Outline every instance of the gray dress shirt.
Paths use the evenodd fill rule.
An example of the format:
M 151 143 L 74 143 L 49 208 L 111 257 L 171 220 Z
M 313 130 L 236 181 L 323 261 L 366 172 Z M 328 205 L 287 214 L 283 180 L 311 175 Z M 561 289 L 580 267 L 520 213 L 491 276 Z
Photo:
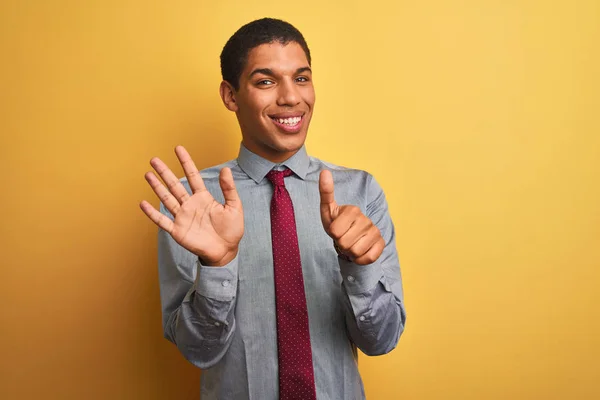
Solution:
M 280 165 L 261 158 L 241 145 L 238 159 L 200 171 L 206 187 L 217 201 L 224 202 L 218 179 L 222 167 L 230 167 L 243 205 L 245 230 L 236 258 L 224 267 L 203 266 L 197 257 L 180 246 L 164 230 L 159 230 L 159 273 L 164 335 L 177 346 L 186 359 L 203 370 L 201 377 L 201 399 L 206 400 L 274 400 L 278 398 L 278 368 L 273 264 L 270 217 L 270 203 L 274 188 L 265 176 L 271 169 L 287 167 L 295 173 L 284 180 L 294 207 L 307 303 L 317 400 L 352 400 L 365 398 L 363 386 L 357 367 L 357 347 L 367 355 L 378 355 L 390 352 L 396 345 L 405 325 L 405 313 L 400 268 L 396 249 L 394 228 L 382 189 L 371 175 L 363 171 L 336 166 L 307 155 L 305 147 Z M 325 233 L 320 216 L 319 172 L 325 168 L 333 171 L 336 203 L 356 205 L 379 228 L 387 246 L 377 261 L 368 265 L 358 265 L 338 257 L 331 238 Z M 172 215 L 161 205 L 161 212 L 173 219 Z M 186 179 L 182 179 L 184 186 L 191 192 Z

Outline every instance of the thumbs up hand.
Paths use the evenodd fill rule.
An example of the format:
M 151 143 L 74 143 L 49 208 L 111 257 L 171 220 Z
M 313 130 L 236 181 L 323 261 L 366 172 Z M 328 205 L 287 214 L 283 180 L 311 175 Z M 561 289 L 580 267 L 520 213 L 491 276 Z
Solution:
M 333 176 L 329 170 L 322 170 L 320 176 L 319 181 L 321 221 L 326 232 L 333 240 L 338 252 L 347 257 L 355 263 L 361 265 L 366 265 L 372 263 L 378 259 L 382 253 L 385 246 L 385 242 L 379 230 L 368 217 L 363 214 L 358 206 L 350 205 L 338 205 L 335 200 Z

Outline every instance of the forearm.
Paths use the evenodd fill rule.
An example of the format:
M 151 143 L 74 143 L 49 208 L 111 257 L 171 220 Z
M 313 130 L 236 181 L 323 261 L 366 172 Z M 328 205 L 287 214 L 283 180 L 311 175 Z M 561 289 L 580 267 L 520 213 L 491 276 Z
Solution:
M 405 329 L 406 315 L 399 260 L 396 248 L 396 239 L 394 226 L 388 211 L 388 206 L 383 191 L 377 182 L 371 176 L 369 188 L 367 192 L 368 204 L 364 212 L 378 228 L 386 246 L 376 261 L 367 265 L 358 265 L 339 256 L 340 270 L 343 278 L 342 289 L 344 296 L 346 322 L 349 335 L 358 348 L 368 355 L 376 355 L 388 353 L 397 345 L 399 338 Z
M 159 268 L 164 336 L 175 344 L 187 360 L 201 368 L 208 368 L 216 364 L 223 356 L 228 348 L 235 330 L 235 319 L 234 315 L 237 285 L 237 257 L 222 267 L 202 266 L 196 257 L 179 246 L 162 230 L 159 234 Z
M 205 369 L 214 365 L 221 359 L 228 349 L 233 334 L 235 330 L 235 320 L 234 316 L 235 304 L 235 298 L 219 300 L 204 296 L 193 286 L 177 311 L 172 313 L 165 327 L 165 337 L 177 345 L 183 356 L 197 367 Z
M 385 277 L 381 263 L 377 261 L 369 265 L 359 265 L 340 259 L 340 268 L 343 280 L 342 287 L 342 292 L 344 296 L 344 307 L 346 323 L 349 335 L 355 345 L 368 355 L 378 355 L 387 353 L 396 347 L 398 340 L 404 329 L 405 317 L 405 311 L 401 296 L 401 287 L 394 288 L 390 279 Z

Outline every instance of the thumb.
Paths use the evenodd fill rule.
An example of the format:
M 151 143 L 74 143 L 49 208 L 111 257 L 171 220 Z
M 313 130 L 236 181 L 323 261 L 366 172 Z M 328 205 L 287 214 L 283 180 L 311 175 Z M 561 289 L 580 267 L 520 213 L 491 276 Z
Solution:
M 224 196 L 225 202 L 225 206 L 234 208 L 242 210 L 242 204 L 237 191 L 235 185 L 231 169 L 229 168 L 224 168 L 220 171 L 219 180 L 220 186 L 222 190 Z
M 322 220 L 326 228 L 331 224 L 332 220 L 337 217 L 337 211 L 338 207 L 334 197 L 334 183 L 332 173 L 328 170 L 323 170 L 320 174 L 319 181 L 320 203 L 320 208 Z

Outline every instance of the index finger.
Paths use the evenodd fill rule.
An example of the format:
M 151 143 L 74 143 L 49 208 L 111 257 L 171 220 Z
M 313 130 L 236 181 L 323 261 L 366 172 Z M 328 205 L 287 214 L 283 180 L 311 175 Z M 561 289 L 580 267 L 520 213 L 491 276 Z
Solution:
M 181 164 L 188 181 L 193 194 L 194 193 L 206 190 L 203 180 L 196 166 L 191 157 L 187 151 L 183 146 L 180 145 L 175 147 L 175 152 Z

